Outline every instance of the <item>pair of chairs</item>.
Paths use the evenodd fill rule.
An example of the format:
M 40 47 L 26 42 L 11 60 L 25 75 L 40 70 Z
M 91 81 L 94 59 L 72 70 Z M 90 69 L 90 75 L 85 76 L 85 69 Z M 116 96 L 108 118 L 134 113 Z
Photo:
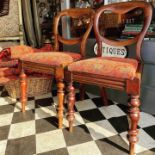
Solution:
M 142 66 L 142 62 L 140 54 L 142 42 L 149 26 L 151 22 L 152 14 L 152 8 L 149 3 L 143 2 L 124 2 L 122 3 L 117 3 L 103 6 L 98 9 L 94 15 L 93 9 L 71 9 L 60 12 L 55 18 L 54 24 L 55 44 L 55 51 L 53 52 L 42 53 L 27 55 L 21 58 L 20 60 L 21 76 L 20 74 L 21 84 L 21 95 L 22 111 L 25 112 L 26 96 L 26 76 L 23 70 L 29 69 L 34 71 L 47 73 L 50 74 L 54 74 L 57 82 L 58 102 L 58 110 L 59 128 L 63 127 L 62 126 L 63 115 L 64 87 L 64 78 L 68 85 L 68 112 L 69 130 L 73 131 L 74 112 L 75 96 L 73 84 L 74 81 L 84 84 L 89 84 L 96 85 L 103 88 L 105 87 L 124 91 L 128 94 L 130 98 L 129 103 L 129 114 L 130 122 L 128 135 L 129 145 L 129 149 L 130 155 L 134 155 L 135 151 L 135 145 L 138 139 L 137 138 L 138 131 L 137 126 L 140 116 L 140 109 L 139 111 L 140 102 L 139 98 L 140 94 L 140 89 Z M 130 14 L 134 16 L 133 10 L 138 9 L 136 8 L 143 10 L 143 26 L 141 31 L 137 35 L 130 39 L 125 40 L 117 39 L 113 40 L 105 36 L 105 30 L 102 29 L 102 36 L 99 27 L 100 17 L 103 13 L 108 11 L 113 12 L 123 18 L 118 20 L 125 21 L 125 16 Z M 84 35 L 80 38 L 66 39 L 60 36 L 58 32 L 58 22 L 60 21 L 60 17 L 65 16 L 69 16 L 73 18 L 78 18 L 84 15 L 89 15 L 91 20 Z M 131 44 L 136 44 L 136 51 L 135 49 L 136 57 L 134 58 L 115 58 L 101 57 L 102 53 L 102 42 L 109 44 L 113 46 L 127 46 Z M 85 55 L 85 51 L 86 41 L 91 30 L 93 24 L 94 30 L 97 41 L 98 47 L 97 58 L 84 59 Z M 67 52 L 59 52 L 59 42 L 66 44 L 72 45 L 80 42 L 80 54 Z

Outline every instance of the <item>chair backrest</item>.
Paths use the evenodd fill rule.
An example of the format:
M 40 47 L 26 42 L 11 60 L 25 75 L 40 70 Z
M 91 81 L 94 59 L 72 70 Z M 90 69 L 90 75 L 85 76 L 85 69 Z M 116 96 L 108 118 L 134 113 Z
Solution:
M 102 42 L 114 46 L 127 46 L 131 44 L 136 44 L 136 58 L 137 60 L 141 60 L 140 56 L 141 46 L 143 40 L 146 34 L 152 19 L 152 8 L 150 4 L 146 2 L 139 1 L 135 1 L 133 2 L 128 2 L 116 3 L 108 5 L 103 6 L 98 9 L 94 17 L 94 30 L 98 45 L 98 56 L 101 56 L 102 48 Z M 101 15 L 104 13 L 112 12 L 118 14 L 120 18 L 120 23 L 121 25 L 124 21 L 124 24 L 126 24 L 125 21 L 126 16 L 130 16 L 131 19 L 136 15 L 132 12 L 137 9 L 140 9 L 143 13 L 142 12 L 143 19 L 142 28 L 140 32 L 132 38 L 124 39 L 126 40 L 120 39 L 111 39 L 105 35 L 105 29 L 103 30 L 102 28 L 102 33 L 101 35 L 99 23 Z
M 60 43 L 68 45 L 80 44 L 80 53 L 82 56 L 83 58 L 85 55 L 85 50 L 86 42 L 93 25 L 94 10 L 90 8 L 73 8 L 75 9 L 70 9 L 64 10 L 58 13 L 54 20 L 54 30 L 55 44 L 55 48 L 54 50 L 58 51 L 59 49 Z M 80 19 L 81 17 L 86 16 L 90 19 L 85 31 L 82 36 L 74 38 L 75 37 L 68 38 L 70 39 L 63 37 L 63 36 L 59 34 L 59 32 L 58 28 L 62 17 L 66 17 L 64 16 L 69 17 L 74 20 L 75 19 Z
M 3 41 L 19 41 L 21 45 L 24 41 L 23 36 L 23 28 L 22 15 L 22 11 L 21 0 L 10 0 L 9 7 L 9 11 L 8 15 L 7 15 L 0 17 L 0 42 Z

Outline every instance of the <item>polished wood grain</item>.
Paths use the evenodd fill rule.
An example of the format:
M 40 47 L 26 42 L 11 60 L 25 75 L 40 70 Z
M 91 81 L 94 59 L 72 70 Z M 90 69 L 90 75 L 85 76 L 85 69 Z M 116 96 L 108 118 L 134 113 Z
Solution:
M 78 51 L 81 55 L 82 60 L 85 56 L 85 52 L 86 42 L 89 34 L 92 28 L 93 22 L 94 11 L 92 9 L 88 8 L 83 8 L 85 9 L 80 8 L 76 8 L 74 9 L 70 9 L 59 12 L 57 16 L 55 17 L 54 22 L 54 36 L 55 40 L 54 51 L 58 52 L 62 52 L 64 51 L 60 51 L 60 43 L 70 45 L 76 44 L 80 44 L 80 51 Z M 61 128 L 62 128 L 63 124 L 63 113 L 64 105 L 63 107 L 64 99 L 64 86 L 65 88 L 64 81 L 64 70 L 66 65 L 62 64 L 59 66 L 52 66 L 41 63 L 31 62 L 20 59 L 19 63 L 21 72 L 20 76 L 21 92 L 21 96 L 20 101 L 22 104 L 22 112 L 25 112 L 25 107 L 27 99 L 26 94 L 26 86 L 27 86 L 25 70 L 28 70 L 36 72 L 49 74 L 54 76 L 56 80 L 57 84 L 58 105 L 58 127 Z M 67 39 L 65 38 L 59 34 L 58 30 L 61 20 L 62 17 L 67 16 L 73 18 L 80 18 L 78 17 L 83 16 L 86 15 L 89 17 L 90 17 L 90 22 L 85 32 L 82 37 L 71 39 L 73 38 Z
M 121 78 L 111 77 L 100 75 L 89 74 L 74 70 L 75 71 L 68 71 L 69 73 L 65 75 L 71 77 L 67 77 L 69 85 L 69 92 L 68 101 L 69 109 L 68 114 L 69 126 L 69 130 L 72 131 L 73 129 L 73 121 L 72 123 L 74 117 L 73 114 L 73 107 L 75 99 L 74 100 L 75 93 L 74 95 L 73 81 L 79 82 L 85 84 L 97 85 L 101 88 L 105 87 L 108 88 L 124 91 L 128 94 L 130 98 L 129 104 L 129 111 L 130 125 L 128 135 L 129 145 L 130 143 L 129 149 L 129 153 L 130 155 L 134 155 L 135 153 L 135 145 L 138 139 L 137 136 L 138 132 L 137 127 L 138 122 L 140 118 L 140 109 L 139 111 L 140 101 L 139 99 L 140 93 L 141 76 L 142 70 L 142 62 L 140 54 L 141 52 L 141 48 L 142 42 L 149 26 L 151 22 L 152 16 L 152 8 L 150 4 L 145 2 L 124 2 L 120 3 L 117 3 L 104 6 L 100 7 L 96 12 L 94 19 L 94 30 L 96 38 L 98 45 L 98 56 L 101 57 L 102 49 L 102 42 L 114 46 L 125 46 L 133 44 L 136 44 L 136 58 L 135 58 L 139 63 L 138 62 L 138 67 L 134 78 L 130 80 L 125 79 Z M 144 21 L 142 30 L 133 38 L 125 40 L 112 40 L 106 37 L 103 29 L 102 35 L 100 34 L 99 27 L 99 21 L 101 14 L 105 11 L 109 11 L 109 10 L 120 15 L 121 17 L 125 17 L 126 12 L 127 13 L 129 14 L 133 9 L 142 9 L 143 11 Z M 105 93 L 104 91 L 103 94 Z

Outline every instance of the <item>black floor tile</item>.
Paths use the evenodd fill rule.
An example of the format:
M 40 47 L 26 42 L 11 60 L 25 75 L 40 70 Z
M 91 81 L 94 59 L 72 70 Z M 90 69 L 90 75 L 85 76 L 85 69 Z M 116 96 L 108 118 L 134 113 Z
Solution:
M 76 101 L 80 101 L 81 100 L 80 97 L 80 93 L 76 93 L 75 96 Z M 89 97 L 86 93 L 84 96 L 84 99 L 89 99 Z
M 66 129 L 63 129 L 63 132 L 67 146 L 75 145 L 78 144 L 90 141 L 92 140 L 92 138 L 89 132 L 87 127 L 85 125 L 81 125 L 79 126 L 75 126 L 73 130 L 75 130 L 71 133 L 67 130 L 69 129 L 64 128 Z
M 35 100 L 35 104 L 36 108 L 41 107 L 39 106 L 45 107 L 46 106 L 50 106 L 54 103 L 52 98 L 42 98 L 44 99 L 39 99 Z
M 4 114 L 11 113 L 14 111 L 14 106 L 16 105 L 12 104 L 7 104 L 9 105 L 4 105 L 0 106 L 0 115 Z
M 95 97 L 97 98 L 93 98 L 92 100 L 98 108 L 99 107 L 105 106 L 103 101 L 101 97 Z M 108 100 L 108 105 L 113 105 L 114 103 L 110 100 Z
M 39 154 L 36 155 L 69 155 L 67 149 L 66 148 L 62 148 L 60 149 L 59 149 L 47 152 Z
M 123 104 L 117 104 L 117 105 L 121 110 L 127 114 L 128 112 L 128 106 Z
M 31 136 L 30 136 L 17 139 L 8 140 L 7 147 L 6 146 L 6 151 L 5 155 L 32 155 L 36 153 L 35 139 L 35 135 Z
M 9 126 L 4 126 L 0 127 L 0 140 L 4 140 L 8 138 L 8 137 L 10 126 L 8 125 Z
M 123 116 L 119 117 L 114 117 L 109 119 L 109 121 L 116 130 L 118 133 L 125 132 L 123 131 L 128 131 L 129 127 L 128 123 L 127 116 Z
M 36 120 L 36 133 L 40 133 L 49 131 L 56 130 L 58 127 L 58 119 L 55 117 L 47 117 L 49 118 L 45 118 Z
M 155 124 L 154 126 L 150 126 L 150 127 L 143 128 L 144 131 L 148 134 L 155 140 Z
M 86 123 L 88 122 L 92 122 L 102 120 L 106 119 L 105 118 L 100 111 L 96 108 L 96 109 L 87 110 L 85 111 L 81 111 L 79 112 L 82 117 Z
M 120 136 L 117 135 L 115 136 L 103 139 L 97 140 L 96 139 L 96 143 L 100 150 L 103 155 L 128 155 L 128 147 L 126 143 L 124 142 Z
M 12 122 L 13 124 L 16 123 L 28 121 L 36 119 L 35 118 L 35 114 L 34 110 L 28 110 L 23 113 L 21 111 L 19 112 L 15 112 L 13 116 Z

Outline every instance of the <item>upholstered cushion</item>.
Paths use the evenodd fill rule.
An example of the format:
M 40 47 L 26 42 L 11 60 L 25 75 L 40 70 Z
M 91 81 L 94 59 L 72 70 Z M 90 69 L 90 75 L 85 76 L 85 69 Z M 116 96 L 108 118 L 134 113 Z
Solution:
M 0 77 L 0 84 L 4 84 L 12 80 L 14 80 L 18 78 L 18 76 L 14 76 L 13 75 L 5 77 Z
M 0 68 L 0 77 L 6 77 L 12 75 L 18 75 L 19 73 L 19 69 L 15 68 L 10 68 L 4 67 L 6 68 Z
M 135 75 L 137 69 L 138 63 L 136 60 L 127 58 L 128 59 L 118 58 L 105 58 L 101 57 L 99 58 L 93 58 L 85 60 L 78 61 L 73 63 L 68 66 L 69 71 L 74 71 L 84 73 L 90 73 L 94 74 L 107 76 L 112 77 L 128 79 L 133 79 Z
M 73 62 L 73 58 L 67 54 L 60 52 L 40 52 L 38 53 L 28 54 L 22 57 L 21 56 L 21 60 L 32 62 L 36 63 L 40 63 L 51 66 L 65 66 L 72 62 Z
M 15 59 L 19 58 L 24 55 L 27 54 L 35 52 L 33 51 L 35 50 L 31 47 L 23 45 L 18 45 L 20 46 L 12 46 L 10 47 L 11 55 L 11 59 Z
M 66 51 L 68 52 L 64 51 L 66 52 L 62 52 L 69 55 L 73 58 L 74 61 L 80 60 L 82 58 L 81 54 L 70 52 Z
M 17 67 L 18 65 L 18 60 L 10 60 L 8 61 L 0 61 L 0 68 L 3 67 Z

